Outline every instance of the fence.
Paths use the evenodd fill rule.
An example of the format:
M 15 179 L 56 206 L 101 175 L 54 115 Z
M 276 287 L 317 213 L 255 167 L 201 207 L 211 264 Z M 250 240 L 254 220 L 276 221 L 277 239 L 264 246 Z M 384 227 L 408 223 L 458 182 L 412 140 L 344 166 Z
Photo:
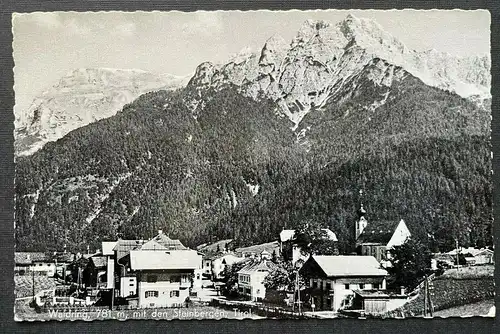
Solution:
M 420 284 L 416 286 L 410 294 L 412 294 L 416 292 L 418 292 L 423 288 L 424 288 L 426 280 L 424 279 Z M 436 276 L 434 272 L 433 274 L 429 275 L 427 279 L 430 281 L 432 281 L 435 277 Z

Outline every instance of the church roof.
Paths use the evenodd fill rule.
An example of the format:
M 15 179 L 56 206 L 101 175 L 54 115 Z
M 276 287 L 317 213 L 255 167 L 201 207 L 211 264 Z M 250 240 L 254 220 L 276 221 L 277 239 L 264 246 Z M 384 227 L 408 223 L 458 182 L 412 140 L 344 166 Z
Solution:
M 393 221 L 369 221 L 367 225 L 363 230 L 363 231 L 358 238 L 357 241 L 358 244 L 369 243 L 373 243 L 388 244 L 400 222 L 400 221 L 395 220 Z

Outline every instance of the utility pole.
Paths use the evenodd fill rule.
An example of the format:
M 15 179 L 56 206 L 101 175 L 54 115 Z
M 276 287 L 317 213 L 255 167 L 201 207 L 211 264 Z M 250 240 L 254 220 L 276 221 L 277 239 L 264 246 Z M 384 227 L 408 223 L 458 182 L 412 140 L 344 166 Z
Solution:
M 431 317 L 433 317 L 433 309 L 432 296 L 434 296 L 434 288 L 433 283 L 431 280 L 428 284 L 428 288 L 429 294 L 428 298 L 429 308 L 429 312 Z
M 456 246 L 456 266 L 458 272 L 459 269 L 459 247 L 458 238 L 455 238 Z
M 427 317 L 428 301 L 428 284 L 427 275 L 425 276 L 424 287 L 424 317 Z
M 114 306 L 114 300 L 115 290 L 114 283 L 112 288 L 111 303 L 111 310 L 113 310 Z
M 32 292 L 33 302 L 35 299 L 35 282 L 34 275 L 34 271 L 32 268 Z

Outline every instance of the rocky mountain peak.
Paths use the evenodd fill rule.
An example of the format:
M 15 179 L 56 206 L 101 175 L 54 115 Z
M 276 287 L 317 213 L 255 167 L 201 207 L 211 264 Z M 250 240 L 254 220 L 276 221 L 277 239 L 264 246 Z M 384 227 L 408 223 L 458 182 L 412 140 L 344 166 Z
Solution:
M 311 110 L 320 108 L 336 90 L 340 90 L 343 83 L 361 71 L 373 58 L 379 58 L 399 67 L 417 77 L 428 85 L 455 92 L 463 97 L 478 96 L 489 97 L 490 81 L 490 58 L 472 57 L 461 58 L 437 51 L 421 52 L 408 49 L 403 43 L 386 31 L 374 20 L 357 17 L 351 14 L 336 24 L 321 20 L 306 20 L 302 25 L 289 45 L 280 36 L 274 36 L 267 40 L 261 51 L 258 60 L 254 53 L 240 54 L 237 62 L 231 60 L 225 65 L 208 66 L 202 63 L 189 84 L 204 86 L 223 87 L 225 83 L 231 83 L 241 87 L 242 92 L 254 98 L 264 97 L 272 99 L 280 105 L 281 110 L 294 124 L 293 129 L 297 128 L 299 122 Z
M 79 68 L 70 71 L 53 86 L 35 98 L 28 110 L 15 110 L 15 131 L 16 145 L 15 149 L 17 155 L 28 155 L 33 153 L 50 141 L 54 141 L 64 136 L 70 131 L 101 119 L 115 115 L 126 104 L 131 102 L 141 95 L 147 92 L 164 89 L 175 89 L 186 85 L 187 78 L 168 74 L 154 74 L 143 70 L 104 68 Z

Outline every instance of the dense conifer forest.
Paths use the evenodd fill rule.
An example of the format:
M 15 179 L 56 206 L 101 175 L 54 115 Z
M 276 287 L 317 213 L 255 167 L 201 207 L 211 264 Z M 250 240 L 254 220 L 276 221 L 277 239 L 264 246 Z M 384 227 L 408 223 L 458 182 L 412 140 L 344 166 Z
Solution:
M 318 221 L 338 234 L 340 253 L 351 253 L 354 240 L 354 223 L 359 205 L 359 190 L 363 188 L 368 220 L 405 220 L 412 233 L 435 249 L 448 250 L 454 247 L 456 237 L 462 245 L 492 245 L 492 189 L 491 176 L 490 111 L 482 109 L 457 95 L 427 86 L 409 74 L 388 89 L 374 84 L 361 74 L 354 79 L 357 89 L 336 93 L 324 108 L 311 111 L 294 133 L 288 120 L 277 115 L 277 104 L 267 100 L 256 101 L 241 94 L 236 87 L 204 91 L 195 113 L 188 105 L 191 98 L 200 94 L 191 87 L 173 92 L 161 91 L 145 94 L 114 116 L 75 130 L 31 156 L 18 158 L 16 177 L 16 242 L 19 250 L 60 250 L 64 244 L 74 251 L 100 247 L 100 241 L 120 238 L 151 238 L 159 228 L 190 246 L 225 238 L 234 238 L 239 246 L 276 240 L 283 227 L 292 228 L 306 220 Z M 368 107 L 384 97 L 388 99 L 376 109 Z

